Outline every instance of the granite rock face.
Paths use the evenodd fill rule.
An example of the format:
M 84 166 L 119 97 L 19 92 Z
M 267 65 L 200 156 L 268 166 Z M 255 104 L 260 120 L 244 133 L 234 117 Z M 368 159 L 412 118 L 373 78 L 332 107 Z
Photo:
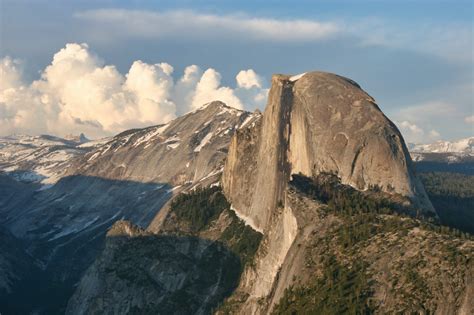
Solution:
M 184 185 L 197 182 L 206 177 L 220 173 L 227 153 L 227 148 L 234 130 L 258 117 L 257 115 L 230 107 L 219 101 L 215 101 L 207 104 L 195 111 L 182 116 L 166 124 L 140 129 L 126 131 L 114 137 L 108 142 L 94 150 L 89 152 L 75 162 L 69 169 L 68 174 L 80 174 L 84 176 L 93 176 L 115 180 L 124 180 L 140 182 L 166 183 L 173 186 Z
M 301 174 L 312 177 L 322 173 L 333 173 L 340 177 L 342 183 L 350 185 L 359 190 L 365 190 L 377 186 L 383 191 L 408 197 L 414 206 L 421 209 L 426 214 L 435 216 L 436 214 L 420 182 L 414 175 L 411 159 L 403 139 L 397 128 L 382 112 L 371 97 L 354 82 L 348 79 L 332 74 L 320 72 L 310 72 L 295 80 L 291 76 L 277 75 L 273 77 L 268 103 L 261 124 L 256 125 L 254 130 L 244 130 L 237 133 L 231 143 L 224 173 L 223 184 L 224 190 L 236 209 L 253 221 L 258 228 L 263 229 L 267 227 L 272 211 L 278 203 L 283 201 L 285 186 L 291 174 Z
M 261 120 L 255 126 L 238 130 L 231 142 L 222 180 L 223 190 L 236 212 L 257 230 L 263 231 L 264 237 L 256 257 L 255 268 L 246 270 L 241 283 L 241 290 L 247 292 L 250 297 L 243 305 L 241 311 L 245 313 L 259 313 L 257 301 L 269 295 L 273 288 L 278 273 L 297 234 L 299 227 L 291 205 L 287 200 L 287 186 L 292 174 L 300 174 L 310 177 L 323 173 L 337 174 L 342 183 L 363 191 L 377 186 L 381 191 L 400 196 L 412 205 L 414 215 L 420 212 L 425 216 L 437 216 L 421 184 L 414 174 L 409 154 L 401 134 L 395 126 L 382 112 L 371 97 L 353 81 L 330 73 L 312 72 L 298 76 L 274 75 L 266 109 Z
M 316 175 L 322 172 L 336 173 L 344 184 L 348 184 L 360 190 L 365 190 L 372 186 L 378 186 L 385 192 L 401 194 L 410 198 L 414 205 L 429 213 L 434 211 L 420 182 L 415 178 L 410 157 L 402 136 L 394 124 L 384 115 L 372 98 L 351 80 L 332 74 L 313 72 L 305 75 L 294 83 L 294 98 L 292 106 L 289 159 L 292 166 L 292 173 L 301 173 L 308 176 Z

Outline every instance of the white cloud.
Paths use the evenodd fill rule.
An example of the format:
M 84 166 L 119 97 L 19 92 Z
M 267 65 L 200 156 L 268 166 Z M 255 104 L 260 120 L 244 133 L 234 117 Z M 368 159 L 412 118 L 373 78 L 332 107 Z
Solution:
M 464 122 L 468 124 L 474 124 L 474 115 L 470 115 L 472 116 L 468 116 L 464 118 Z
M 420 143 L 431 142 L 435 140 L 438 140 L 441 136 L 439 132 L 433 129 L 428 132 L 426 132 L 423 128 L 416 124 L 410 121 L 405 120 L 405 121 L 396 122 L 406 142 L 415 143 Z
M 62 136 L 66 134 L 83 132 L 92 137 L 97 137 L 114 134 L 126 129 L 167 122 L 183 112 L 197 108 L 210 101 L 219 100 L 237 108 L 253 108 L 262 104 L 266 98 L 266 89 L 261 88 L 261 79 L 251 68 L 237 75 L 235 88 L 221 86 L 221 76 L 215 69 L 208 69 L 203 73 L 197 66 L 193 65 L 186 68 L 182 77 L 175 83 L 172 76 L 174 67 L 166 63 L 148 64 L 138 60 L 134 62 L 125 76 L 119 73 L 115 66 L 105 65 L 101 59 L 91 53 L 87 44 L 67 44 L 67 45 L 54 55 L 52 62 L 42 73 L 40 79 L 29 84 L 23 83 L 20 63 L 8 57 L 0 59 L 0 134 L 24 133 L 29 134 L 47 133 Z
M 179 79 L 174 88 L 173 97 L 177 106 L 178 111 L 178 115 L 185 113 L 188 109 L 193 100 L 195 88 L 200 79 L 202 75 L 201 69 L 196 65 L 192 65 L 185 68 L 183 76 Z
M 218 72 L 211 68 L 204 72 L 196 87 L 192 102 L 192 110 L 200 107 L 204 104 L 210 102 L 214 100 L 218 100 L 223 102 L 230 106 L 240 109 L 243 109 L 243 105 L 239 98 L 235 96 L 234 91 L 230 88 L 221 86 L 221 76 Z
M 21 75 L 20 62 L 9 57 L 5 57 L 5 58 L 1 60 L 0 67 L 0 93 L 8 89 L 12 89 L 17 88 L 21 85 Z
M 135 61 L 128 72 L 125 84 L 126 89 L 132 92 L 135 96 L 135 101 L 139 110 L 140 119 L 144 121 L 167 121 L 174 118 L 176 110 L 175 105 L 170 99 L 170 91 L 174 84 L 171 75 L 173 71 L 173 67 L 168 64 L 164 63 L 152 65 L 147 64 L 140 61 Z
M 409 121 L 402 121 L 397 123 L 404 137 L 407 142 L 411 142 L 418 143 L 422 141 L 423 139 L 424 134 L 424 130 L 415 124 Z
M 255 104 L 260 108 L 264 108 L 266 101 L 268 93 L 268 89 L 264 89 L 262 86 L 262 79 L 252 68 L 247 70 L 243 70 L 238 73 L 236 77 L 237 87 L 235 90 L 235 94 L 241 99 L 246 100 L 250 103 Z
M 472 64 L 472 55 L 473 35 L 471 23 L 453 22 L 447 22 L 440 24 L 436 21 L 419 21 L 401 24 L 390 20 L 371 17 L 360 20 L 355 20 L 350 23 L 340 27 L 345 33 L 354 35 L 359 38 L 362 45 L 373 46 L 381 46 L 418 52 L 431 54 L 451 61 Z
M 224 40 L 231 39 L 286 42 L 311 42 L 337 38 L 341 36 L 349 36 L 357 40 L 362 46 L 380 46 L 432 54 L 453 61 L 472 64 L 472 28 L 470 23 L 455 22 L 440 24 L 436 21 L 419 21 L 401 24 L 396 21 L 374 17 L 367 17 L 360 19 L 355 19 L 344 23 L 339 19 L 324 21 L 309 19 L 285 19 L 269 18 L 240 14 L 214 15 L 188 10 L 156 11 L 117 9 L 97 9 L 77 12 L 73 15 L 83 23 L 93 33 L 95 38 L 105 41 L 130 38 L 158 39 L 165 38 Z
M 415 124 L 411 123 L 408 121 L 404 121 L 400 123 L 400 125 L 403 129 L 408 130 L 413 133 L 416 134 L 424 134 L 424 131 L 419 127 Z
M 319 40 L 327 38 L 338 33 L 339 29 L 336 23 L 299 19 L 285 20 L 277 19 L 252 17 L 245 15 L 220 15 L 206 14 L 189 11 L 168 11 L 164 12 L 116 9 L 98 9 L 75 13 L 75 17 L 82 20 L 100 24 L 104 35 L 118 37 L 129 36 L 145 38 L 164 38 L 168 37 L 205 38 L 214 39 L 220 37 L 228 38 L 238 36 L 242 36 L 248 39 L 283 41 L 304 41 Z
M 256 74 L 254 70 L 250 69 L 246 70 L 243 70 L 238 73 L 236 77 L 236 80 L 239 87 L 247 88 L 248 89 L 254 87 L 261 88 L 262 86 L 261 82 L 261 78 Z

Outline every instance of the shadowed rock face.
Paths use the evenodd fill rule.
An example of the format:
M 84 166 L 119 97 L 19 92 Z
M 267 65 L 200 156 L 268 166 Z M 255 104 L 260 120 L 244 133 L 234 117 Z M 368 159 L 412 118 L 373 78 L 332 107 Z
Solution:
M 28 291 L 16 289 L 18 285 L 11 285 L 13 293 L 6 297 L 0 289 L 0 313 L 7 300 L 21 301 L 28 293 L 29 309 L 48 314 L 63 313 L 65 305 L 82 273 L 90 265 L 101 250 L 106 231 L 117 219 L 126 219 L 144 228 L 149 225 L 167 202 L 176 194 L 194 187 L 218 182 L 223 166 L 229 142 L 235 130 L 245 124 L 250 124 L 261 116 L 237 110 L 219 102 L 212 102 L 195 111 L 180 117 L 164 125 L 126 131 L 114 137 L 77 146 L 68 141 L 45 136 L 0 139 L 1 169 L 15 164 L 29 152 L 41 152 L 25 165 L 20 165 L 22 170 L 30 174 L 51 164 L 54 156 L 65 157 L 54 169 L 59 168 L 61 172 L 50 172 L 57 181 L 53 186 L 41 186 L 37 183 L 23 183 L 15 181 L 9 176 L 0 175 L 0 226 L 4 226 L 17 238 L 26 242 L 26 249 L 41 267 L 33 276 L 23 281 Z M 68 155 L 56 153 L 72 149 L 76 151 Z M 4 280 L 0 279 L 0 286 L 5 287 Z
M 238 281 L 238 274 L 234 271 L 241 269 L 238 257 L 220 243 L 192 236 L 158 235 L 150 233 L 125 221 L 119 221 L 108 231 L 105 249 L 82 279 L 74 295 L 68 303 L 66 314 L 210 314 L 220 301 L 231 293 Z

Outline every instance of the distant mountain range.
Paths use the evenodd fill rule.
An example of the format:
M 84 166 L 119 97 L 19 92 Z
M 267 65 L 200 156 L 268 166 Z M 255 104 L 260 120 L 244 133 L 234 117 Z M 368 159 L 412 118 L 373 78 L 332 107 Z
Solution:
M 440 140 L 433 143 L 427 144 L 420 144 L 408 143 L 408 148 L 411 152 L 418 153 L 457 153 L 461 154 L 474 155 L 474 137 L 470 137 L 466 138 L 452 141 L 448 141 Z
M 461 173 L 470 175 L 474 175 L 474 137 L 469 137 L 463 139 L 451 141 L 444 141 L 440 140 L 430 144 L 415 144 L 409 143 L 408 146 L 412 160 L 416 162 L 417 170 L 422 172 L 435 171 Z

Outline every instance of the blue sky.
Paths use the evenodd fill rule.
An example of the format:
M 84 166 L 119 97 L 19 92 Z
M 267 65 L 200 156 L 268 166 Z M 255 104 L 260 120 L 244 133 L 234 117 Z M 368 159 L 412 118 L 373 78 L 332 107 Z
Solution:
M 8 56 L 21 60 L 23 85 L 38 79 L 55 54 L 68 43 L 87 43 L 90 51 L 101 59 L 105 65 L 114 65 L 124 77 L 135 60 L 141 60 L 148 64 L 166 62 L 174 67 L 172 75 L 178 81 L 187 65 L 196 65 L 203 70 L 213 68 L 222 75 L 221 85 L 236 89 L 236 76 L 241 70 L 252 69 L 259 75 L 262 90 L 267 87 L 272 73 L 297 73 L 313 70 L 329 71 L 352 78 L 374 97 L 384 112 L 397 124 L 409 142 L 429 142 L 439 139 L 454 139 L 474 135 L 473 102 L 473 12 L 472 1 L 266 1 L 17 1 L 1 0 L 1 21 L 0 58 Z M 245 109 L 251 110 L 264 105 L 241 98 Z M 14 124 L 8 131 L 16 131 Z M 18 127 L 18 132 L 29 131 Z

